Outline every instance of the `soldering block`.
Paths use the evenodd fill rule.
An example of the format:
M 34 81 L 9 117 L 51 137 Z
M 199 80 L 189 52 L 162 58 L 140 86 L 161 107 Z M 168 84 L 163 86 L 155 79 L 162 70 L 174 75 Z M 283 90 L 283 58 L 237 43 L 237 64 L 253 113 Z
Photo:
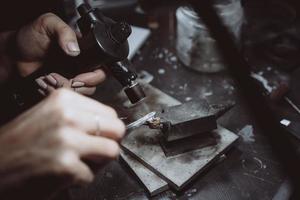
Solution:
M 165 138 L 166 142 L 171 142 L 179 140 L 200 134 L 210 132 L 217 129 L 217 120 L 216 111 L 211 109 L 207 102 L 203 101 L 199 102 L 190 102 L 180 105 L 167 108 L 162 110 L 161 114 L 159 116 L 164 120 L 170 123 L 169 127 L 166 131 L 162 131 Z
M 122 148 L 133 157 L 168 183 L 170 187 L 176 190 L 180 190 L 182 189 L 208 167 L 212 164 L 231 147 L 238 138 L 238 136 L 230 131 L 222 127 L 219 127 L 211 133 L 217 140 L 217 144 L 171 157 L 166 156 L 160 144 L 160 138 L 161 134 L 159 130 L 152 130 L 144 126 L 131 131 L 124 139 L 121 143 Z

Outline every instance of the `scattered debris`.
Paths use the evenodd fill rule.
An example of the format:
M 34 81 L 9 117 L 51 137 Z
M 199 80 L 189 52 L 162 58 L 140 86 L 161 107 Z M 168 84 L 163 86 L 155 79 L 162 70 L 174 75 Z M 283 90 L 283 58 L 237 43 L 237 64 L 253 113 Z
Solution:
M 262 76 L 263 74 L 263 72 L 258 72 L 260 73 L 251 73 L 251 77 L 255 79 L 261 83 L 266 90 L 270 93 L 273 91 L 273 87 L 269 85 L 269 84 L 268 80 L 264 77 Z
M 291 121 L 287 120 L 288 119 L 283 119 L 283 121 L 282 119 L 280 123 L 283 125 L 287 127 L 291 124 Z
M 187 89 L 188 85 L 187 83 L 183 84 L 185 85 L 179 86 L 179 89 L 185 91 Z
M 164 60 L 165 63 L 172 65 L 172 68 L 176 70 L 178 67 L 178 61 L 179 61 L 176 55 L 177 54 L 175 54 L 171 51 L 165 48 L 160 48 L 162 49 L 156 48 L 153 53 L 153 58 L 155 59 L 159 59 Z
M 228 80 L 224 80 L 222 83 L 223 88 L 227 91 L 228 91 L 228 93 L 232 94 L 235 89 L 235 88 L 232 83 L 231 84 Z
M 188 196 L 186 197 L 192 197 L 196 192 L 197 194 L 197 189 L 192 189 L 184 193 Z
M 166 73 L 166 70 L 161 68 L 161 69 L 158 70 L 158 74 L 162 75 Z
M 193 98 L 191 97 L 186 97 L 185 100 L 187 102 L 192 101 Z
M 239 135 L 243 138 L 244 142 L 248 143 L 251 142 L 255 142 L 254 133 L 254 131 L 253 126 L 249 125 L 245 126 L 238 134 Z
M 196 193 L 197 192 L 197 188 L 196 190 L 195 188 L 191 190 L 192 193 Z
M 203 94 L 205 97 L 212 96 L 214 94 L 212 93 L 214 92 L 211 91 L 207 92 Z
M 243 159 L 242 161 L 242 165 L 243 169 L 248 170 L 246 171 L 253 173 L 251 174 L 256 174 L 260 172 L 260 170 L 265 170 L 267 167 L 268 166 L 264 164 L 261 159 L 257 158 L 258 157 L 253 157 L 253 159 Z
M 213 91 L 210 89 L 213 89 L 209 87 L 211 86 L 207 86 L 207 87 L 200 88 L 199 95 L 199 96 L 201 99 L 205 99 L 205 98 L 213 95 Z
M 254 160 L 258 162 L 260 166 L 261 169 L 266 169 L 267 166 L 264 164 L 263 163 L 259 158 L 255 157 L 254 156 Z
M 177 62 L 177 57 L 174 56 L 169 59 L 173 62 Z

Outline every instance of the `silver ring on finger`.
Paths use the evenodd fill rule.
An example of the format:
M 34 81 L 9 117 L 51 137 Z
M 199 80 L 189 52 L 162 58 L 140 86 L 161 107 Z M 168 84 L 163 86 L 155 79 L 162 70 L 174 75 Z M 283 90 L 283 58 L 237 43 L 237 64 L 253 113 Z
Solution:
M 101 135 L 101 131 L 100 118 L 101 117 L 97 116 L 95 117 L 96 125 L 96 130 L 95 134 L 96 136 L 100 136 Z

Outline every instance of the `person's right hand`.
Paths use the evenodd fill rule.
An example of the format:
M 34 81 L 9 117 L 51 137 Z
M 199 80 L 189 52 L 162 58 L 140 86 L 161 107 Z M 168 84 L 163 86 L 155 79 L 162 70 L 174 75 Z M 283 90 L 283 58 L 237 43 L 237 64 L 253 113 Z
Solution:
M 119 154 L 119 146 L 117 142 L 123 137 L 126 128 L 113 109 L 88 98 L 80 95 L 68 90 L 62 89 L 56 91 L 45 100 L 9 124 L 0 129 L 0 191 L 8 189 L 12 186 L 19 186 L 23 188 L 28 186 L 28 181 L 35 178 L 44 177 L 52 177 L 63 178 L 65 184 L 74 184 L 87 183 L 92 181 L 94 176 L 91 170 L 88 166 L 85 161 L 89 161 L 104 162 L 116 158 Z M 54 187 L 59 187 L 62 185 L 57 185 Z

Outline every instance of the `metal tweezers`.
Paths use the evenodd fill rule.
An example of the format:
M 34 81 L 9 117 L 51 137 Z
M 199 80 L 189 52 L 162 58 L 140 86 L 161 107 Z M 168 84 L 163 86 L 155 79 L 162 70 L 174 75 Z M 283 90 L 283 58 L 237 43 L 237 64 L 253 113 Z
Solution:
M 143 125 L 146 125 L 153 129 L 160 129 L 162 123 L 161 118 L 157 117 L 156 116 L 157 113 L 156 112 L 152 112 L 148 114 L 134 122 L 131 123 L 126 126 L 126 130 L 131 130 L 137 128 L 138 128 Z

